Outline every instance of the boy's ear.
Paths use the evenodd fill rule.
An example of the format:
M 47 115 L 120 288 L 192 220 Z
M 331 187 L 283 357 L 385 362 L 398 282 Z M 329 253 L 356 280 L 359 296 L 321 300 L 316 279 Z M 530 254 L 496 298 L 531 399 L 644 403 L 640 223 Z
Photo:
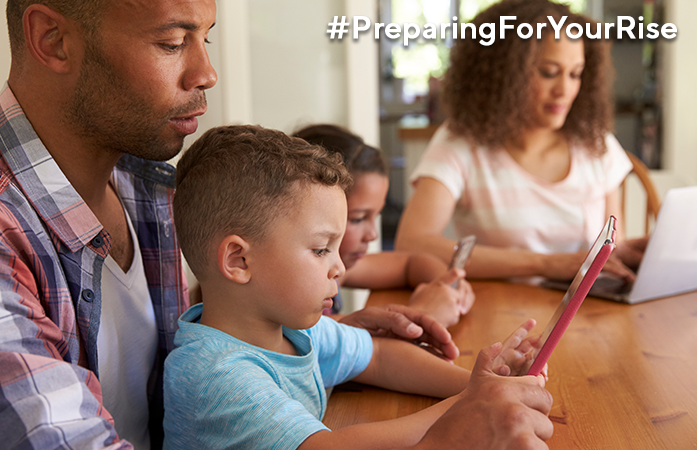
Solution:
M 230 235 L 223 239 L 218 248 L 217 261 L 219 270 L 226 279 L 242 284 L 246 284 L 251 278 L 251 274 L 245 260 L 250 248 L 249 243 L 238 235 Z
M 26 8 L 23 17 L 23 26 L 27 50 L 33 58 L 53 72 L 60 73 L 67 73 L 72 69 L 71 64 L 78 64 L 73 60 L 76 56 L 72 44 L 72 38 L 77 35 L 77 30 L 71 22 L 61 14 L 44 5 L 38 4 L 32 4 Z

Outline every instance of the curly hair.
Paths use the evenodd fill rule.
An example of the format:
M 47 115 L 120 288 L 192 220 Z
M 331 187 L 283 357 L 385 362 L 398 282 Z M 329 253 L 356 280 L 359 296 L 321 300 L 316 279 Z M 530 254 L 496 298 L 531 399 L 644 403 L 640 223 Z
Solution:
M 454 134 L 464 138 L 474 145 L 499 148 L 509 141 L 517 141 L 530 121 L 529 113 L 532 101 L 531 81 L 535 72 L 535 63 L 541 49 L 543 40 L 554 31 L 548 26 L 543 28 L 542 39 L 522 39 L 512 32 L 504 39 L 498 39 L 490 46 L 481 45 L 474 39 L 458 39 L 451 51 L 451 62 L 444 79 L 443 102 L 448 118 L 448 128 Z M 591 39 L 583 35 L 585 64 L 579 92 L 561 129 L 567 139 L 585 146 L 592 154 L 601 154 L 606 150 L 604 136 L 612 129 L 613 118 L 610 85 L 613 74 L 609 59 L 608 44 L 600 39 Z M 547 0 L 504 0 L 483 11 L 472 20 L 477 29 L 484 23 L 499 23 L 499 16 L 517 16 L 511 24 L 529 23 L 536 29 L 536 23 L 547 23 L 547 16 L 553 16 L 557 22 L 564 16 L 568 17 L 565 26 L 571 23 L 580 24 L 585 30 L 588 23 L 594 31 L 596 22 L 570 11 L 567 5 L 552 3 Z
M 209 253 L 211 242 L 218 237 L 235 234 L 245 239 L 258 242 L 264 238 L 275 218 L 294 206 L 299 193 L 297 187 L 316 184 L 347 190 L 352 178 L 343 164 L 340 156 L 329 152 L 320 146 L 310 144 L 301 139 L 290 137 L 279 131 L 266 129 L 258 126 L 224 126 L 208 130 L 187 150 L 177 164 L 176 189 L 173 205 L 175 226 L 182 250 L 192 271 L 200 280 L 205 279 L 210 262 Z

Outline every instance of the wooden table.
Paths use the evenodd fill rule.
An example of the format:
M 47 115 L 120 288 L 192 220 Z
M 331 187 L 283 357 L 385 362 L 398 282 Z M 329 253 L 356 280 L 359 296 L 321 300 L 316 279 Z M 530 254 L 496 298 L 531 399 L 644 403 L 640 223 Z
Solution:
M 676 450 L 697 448 L 697 292 L 630 306 L 591 298 L 586 299 L 549 360 L 550 376 L 547 388 L 555 398 L 550 416 L 555 426 L 554 435 L 548 442 L 550 449 L 665 449 Z M 450 330 L 462 354 L 455 363 L 471 369 L 479 349 L 503 339 L 529 317 L 539 321 L 534 332 L 541 332 L 561 300 L 563 293 L 529 286 L 495 282 L 473 282 L 477 299 L 472 311 Z M 324 421 L 328 427 L 335 429 L 354 424 L 390 419 L 412 413 L 435 403 L 433 398 L 400 394 L 353 383 L 335 387 Z M 407 303 L 409 291 L 378 291 L 371 294 L 368 304 Z

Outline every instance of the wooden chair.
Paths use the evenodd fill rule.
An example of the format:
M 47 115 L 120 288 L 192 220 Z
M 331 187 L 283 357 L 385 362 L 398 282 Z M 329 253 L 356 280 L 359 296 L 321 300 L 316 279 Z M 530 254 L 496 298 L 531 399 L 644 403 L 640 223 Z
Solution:
M 632 163 L 634 169 L 629 173 L 635 175 L 642 186 L 646 194 L 646 203 L 645 226 L 644 235 L 649 234 L 651 223 L 655 223 L 660 207 L 660 201 L 654 185 L 650 177 L 649 170 L 643 162 L 638 157 L 627 151 L 627 155 Z M 625 211 L 627 191 L 626 186 L 628 176 L 622 183 L 622 193 L 621 198 L 622 206 L 622 210 Z

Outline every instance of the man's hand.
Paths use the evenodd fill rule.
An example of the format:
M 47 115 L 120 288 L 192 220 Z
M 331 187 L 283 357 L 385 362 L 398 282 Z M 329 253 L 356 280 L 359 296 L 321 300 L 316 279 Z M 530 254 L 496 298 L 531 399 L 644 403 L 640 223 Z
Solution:
M 409 305 L 429 314 L 446 327 L 454 326 L 460 320 L 460 316 L 469 312 L 475 300 L 475 296 L 470 284 L 464 280 L 465 272 L 461 269 L 451 269 L 443 275 L 429 283 L 423 283 L 418 286 L 410 297 Z M 457 288 L 452 287 L 455 283 L 459 284 Z
M 440 352 L 445 359 L 454 360 L 459 356 L 459 351 L 453 342 L 449 333 L 444 326 L 432 317 L 422 311 L 406 306 L 393 304 L 377 307 L 367 307 L 339 319 L 340 323 L 366 329 L 374 336 L 399 338 L 404 340 L 420 342 L 427 344 L 432 348 Z
M 457 402 L 431 427 L 422 440 L 415 448 L 421 450 L 440 450 L 446 448 L 498 449 L 510 449 L 523 450 L 548 448 L 544 442 L 550 438 L 553 432 L 553 425 L 547 416 L 553 404 L 551 394 L 543 388 L 545 383 L 544 376 L 502 377 L 494 373 L 495 361 L 504 346 L 499 343 L 480 351 L 468 385 Z

